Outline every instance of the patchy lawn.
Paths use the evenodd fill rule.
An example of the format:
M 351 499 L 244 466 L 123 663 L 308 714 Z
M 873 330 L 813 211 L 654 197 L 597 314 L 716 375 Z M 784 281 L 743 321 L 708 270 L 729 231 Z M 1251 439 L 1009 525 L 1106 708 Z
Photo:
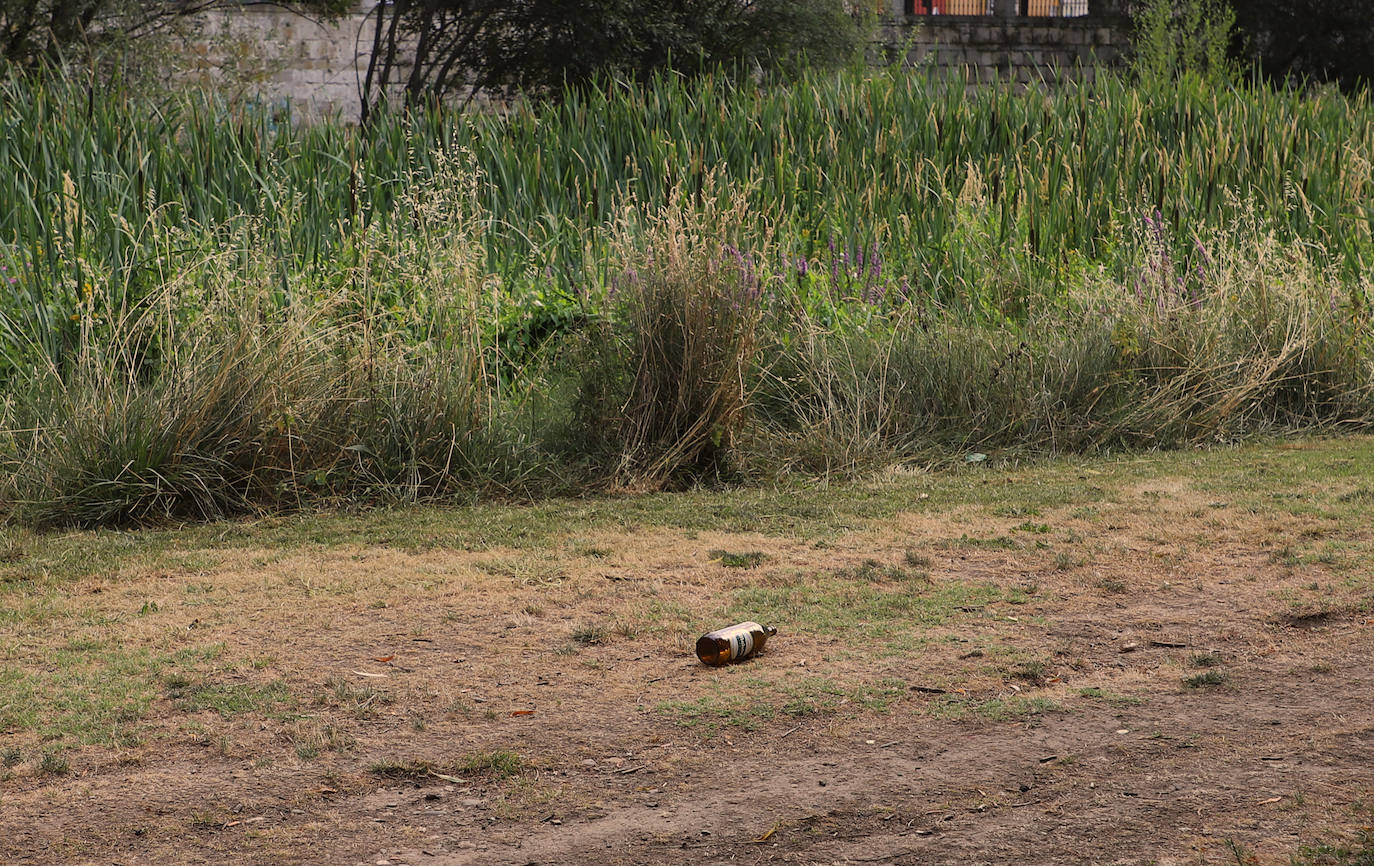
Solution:
M 445 509 L 406 509 L 261 520 L 140 533 L 6 534 L 0 538 L 0 861 L 7 863 L 277 863 L 338 864 L 841 862 L 1371 863 L 1374 855 L 1374 438 L 1338 438 L 1185 453 L 1014 465 L 994 461 L 939 473 L 898 472 L 863 483 Z M 697 664 L 691 648 L 699 633 L 748 618 L 779 627 L 764 656 L 720 670 Z

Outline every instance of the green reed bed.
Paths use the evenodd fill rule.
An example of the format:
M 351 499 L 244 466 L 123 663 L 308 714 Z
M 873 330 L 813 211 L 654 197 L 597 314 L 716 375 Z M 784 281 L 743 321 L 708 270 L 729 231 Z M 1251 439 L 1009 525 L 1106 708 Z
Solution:
M 76 290 L 93 276 L 123 295 L 141 296 L 160 279 L 146 229 L 156 219 L 195 224 L 212 233 L 243 215 L 262 218 L 284 270 L 325 267 L 364 225 L 389 220 L 406 179 L 433 171 L 435 154 L 456 147 L 470 150 L 483 177 L 482 202 L 493 222 L 488 242 L 492 268 L 516 284 L 527 268 L 550 269 L 560 291 L 605 274 L 604 255 L 587 260 L 587 243 L 626 207 L 654 208 L 675 188 L 698 189 L 712 170 L 747 191 L 753 211 L 771 223 L 787 252 L 827 266 L 832 258 L 878 257 L 883 269 L 946 301 L 968 301 L 983 281 L 982 261 L 969 261 L 958 234 L 958 195 L 972 177 L 983 185 L 991 208 L 985 216 L 992 243 L 1027 258 L 1051 286 L 1066 283 L 1083 261 L 1121 267 L 1115 252 L 1123 228 L 1158 210 L 1185 250 L 1196 234 L 1228 223 L 1237 200 L 1251 202 L 1286 238 L 1321 243 L 1349 274 L 1371 268 L 1374 114 L 1366 99 L 1262 87 L 1216 88 L 1191 79 L 1136 87 L 1118 76 L 1046 93 L 987 88 L 974 92 L 924 75 L 895 71 L 813 77 L 762 92 L 708 76 L 692 82 L 673 78 L 573 95 L 560 105 L 523 108 L 504 115 L 385 117 L 365 132 L 336 122 L 297 127 L 255 106 L 225 106 L 200 93 L 153 102 L 75 81 L 9 80 L 0 95 L 0 233 L 34 303 Z
M 905 71 L 819 75 L 761 92 L 711 77 L 614 86 L 500 116 L 436 114 L 384 118 L 365 130 L 330 121 L 301 127 L 262 109 L 189 93 L 154 102 L 57 78 L 0 83 L 0 367 L 5 511 L 33 523 L 134 523 L 335 501 L 655 486 L 711 477 L 844 469 L 889 459 L 936 460 L 971 449 L 1062 450 L 1222 441 L 1262 430 L 1369 423 L 1374 407 L 1369 329 L 1374 113 L 1366 97 L 1181 83 L 1134 85 L 1116 77 L 1051 92 L 964 88 Z

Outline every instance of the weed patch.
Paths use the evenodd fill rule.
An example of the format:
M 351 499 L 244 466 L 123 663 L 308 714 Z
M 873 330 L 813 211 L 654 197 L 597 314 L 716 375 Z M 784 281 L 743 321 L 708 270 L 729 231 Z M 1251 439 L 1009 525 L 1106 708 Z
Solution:
M 929 711 L 932 717 L 951 720 L 984 719 L 990 721 L 1014 721 L 1047 713 L 1064 711 L 1058 703 L 1050 699 L 1019 696 L 986 699 L 958 696 L 946 696 L 930 705 Z
M 723 566 L 730 568 L 748 569 L 757 568 L 765 562 L 767 557 L 764 553 L 756 551 L 734 553 L 721 550 L 711 550 L 708 555 L 714 560 L 718 560 Z
M 604 627 L 597 625 L 579 625 L 572 630 L 571 637 L 574 642 L 586 646 L 592 646 L 603 645 L 609 642 L 610 634 Z
M 275 681 L 267 684 L 206 683 L 186 686 L 176 704 L 182 711 L 190 713 L 208 710 L 216 712 L 226 718 L 250 712 L 267 713 L 293 700 L 284 682 Z
M 386 760 L 372 763 L 368 769 L 372 775 L 387 779 L 405 779 L 420 783 L 449 776 L 460 775 L 496 780 L 502 780 L 518 775 L 527 765 L 525 759 L 515 752 L 507 750 L 496 750 L 470 753 L 454 761 L 442 763 L 422 759 Z
M 1300 847 L 1298 852 L 1292 859 L 1293 866 L 1374 866 L 1374 833 L 1367 829 L 1358 830 L 1354 839 L 1347 842 L 1329 843 Z
M 331 706 L 339 709 L 352 718 L 359 719 L 372 718 L 381 708 L 393 703 L 393 698 L 389 693 L 368 685 L 357 683 L 341 676 L 328 678 L 314 699 L 317 706 Z
M 507 750 L 493 750 L 470 753 L 461 758 L 455 765 L 460 773 L 494 779 L 503 779 L 518 775 L 527 765 L 525 759 L 516 752 Z
M 1231 677 L 1223 671 L 1210 670 L 1183 679 L 1183 683 L 1187 688 L 1198 689 L 1221 686 L 1227 683 Z
M 44 653 L 50 666 L 25 670 L 13 667 L 0 668 L 0 727 L 33 731 L 47 741 L 126 746 L 136 738 L 133 729 L 147 715 L 159 693 L 159 681 L 167 677 L 177 683 L 180 671 L 202 659 L 206 648 L 192 648 L 170 655 L 157 654 L 145 649 L 124 649 L 102 641 L 78 640 Z

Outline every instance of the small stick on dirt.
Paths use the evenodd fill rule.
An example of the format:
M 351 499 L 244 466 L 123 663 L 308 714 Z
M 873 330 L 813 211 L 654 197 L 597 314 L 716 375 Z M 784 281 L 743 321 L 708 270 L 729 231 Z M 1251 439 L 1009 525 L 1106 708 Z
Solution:
M 937 687 L 919 686 L 912 686 L 911 690 L 919 693 L 940 695 L 948 693 L 945 690 Z
M 891 741 L 877 746 L 877 748 L 882 749 L 888 748 L 895 745 L 899 745 L 900 741 Z
M 648 765 L 641 765 L 633 767 L 617 770 L 616 772 L 620 774 L 630 774 L 646 768 Z
M 779 736 L 779 740 L 785 738 L 798 730 L 800 726 L 796 726 Z
M 757 844 L 764 843 L 774 835 L 781 826 L 781 822 L 778 822 L 771 828 L 760 836 L 754 839 L 748 840 L 748 844 Z
M 1155 640 L 1151 640 L 1150 645 L 1155 647 L 1172 648 L 1184 648 L 1190 645 L 1185 642 Z

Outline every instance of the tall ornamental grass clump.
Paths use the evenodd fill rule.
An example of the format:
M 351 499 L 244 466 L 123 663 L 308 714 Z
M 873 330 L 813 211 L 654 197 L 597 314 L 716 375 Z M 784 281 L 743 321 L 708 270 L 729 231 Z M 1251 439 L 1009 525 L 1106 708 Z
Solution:
M 634 209 L 626 212 L 611 245 L 621 269 L 611 277 L 607 300 L 609 315 L 580 343 L 581 369 L 572 438 L 603 461 L 603 470 L 620 485 L 641 490 L 719 477 L 732 471 L 730 461 L 735 441 L 748 420 L 750 370 L 753 365 L 765 277 L 760 272 L 760 250 L 741 249 L 748 220 L 747 202 L 740 194 L 719 190 L 710 178 L 694 198 L 677 188 L 662 207 L 642 219 Z
M 994 327 L 962 311 L 896 307 L 869 319 L 862 330 L 818 321 L 812 313 L 792 307 L 760 352 L 777 358 L 764 370 L 757 392 L 773 436 L 787 440 L 791 454 L 811 471 L 845 469 L 891 460 L 944 460 L 973 451 L 1065 452 L 1225 443 L 1250 435 L 1302 429 L 1364 428 L 1374 421 L 1374 340 L 1369 309 L 1370 280 L 1344 280 L 1322 247 L 1280 239 L 1253 211 L 1239 205 L 1233 225 L 1195 238 L 1189 256 L 1176 259 L 1174 231 L 1157 212 L 1142 219 L 1122 243 L 1133 269 L 1125 282 L 1102 274 L 1085 280 L 1064 298 L 1030 308 L 1023 320 Z
M 158 245 L 182 257 L 168 262 L 169 282 L 137 304 L 111 306 L 92 298 L 76 307 L 77 344 L 68 357 L 11 373 L 4 427 L 5 504 L 19 518 L 40 525 L 127 525 L 174 519 L 204 519 L 259 509 L 291 508 L 324 499 L 425 499 L 518 482 L 517 447 L 504 440 L 503 413 L 478 328 L 490 305 L 475 180 L 462 163 L 445 162 L 440 173 L 403 191 L 410 222 L 351 236 L 351 251 L 325 281 L 281 271 L 258 218 L 242 217 L 220 231 L 233 242 L 209 245 L 196 229 L 167 227 Z

